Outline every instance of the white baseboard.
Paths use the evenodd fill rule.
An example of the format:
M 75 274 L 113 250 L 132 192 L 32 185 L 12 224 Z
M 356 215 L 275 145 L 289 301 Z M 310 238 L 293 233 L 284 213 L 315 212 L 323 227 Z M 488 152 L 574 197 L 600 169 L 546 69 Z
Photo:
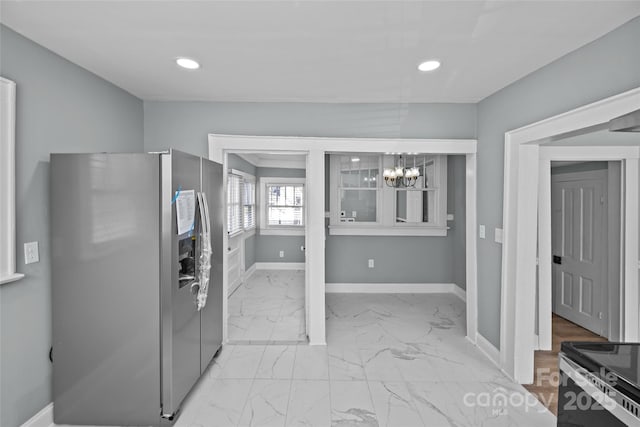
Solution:
M 21 427 L 54 427 L 53 416 L 53 403 L 50 403 L 23 424 Z
M 326 283 L 325 288 L 325 293 L 451 293 L 466 301 L 466 292 L 453 283 Z
M 500 351 L 489 341 L 485 337 L 478 332 L 476 335 L 476 345 L 496 366 L 500 367 Z
M 466 290 L 463 289 L 455 284 L 453 284 L 452 290 L 451 292 L 457 296 L 466 303 Z
M 254 263 L 249 269 L 244 272 L 242 281 L 244 282 L 248 281 L 250 277 L 254 274 L 257 269 L 256 267 L 256 263 Z
M 256 262 L 254 265 L 257 270 L 305 270 L 305 262 Z

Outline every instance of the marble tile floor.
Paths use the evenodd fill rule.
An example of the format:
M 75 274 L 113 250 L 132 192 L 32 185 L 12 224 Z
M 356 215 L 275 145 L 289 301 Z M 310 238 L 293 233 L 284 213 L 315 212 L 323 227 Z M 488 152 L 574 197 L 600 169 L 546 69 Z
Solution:
M 465 305 L 457 297 L 447 294 L 413 295 L 327 294 L 327 346 L 289 345 L 242 345 L 226 346 L 186 406 L 176 425 L 182 427 L 235 426 L 444 426 L 555 426 L 555 417 L 521 386 L 511 382 L 464 337 L 465 321 Z
M 305 274 L 303 270 L 258 270 L 229 297 L 228 306 L 228 337 L 230 343 L 247 343 L 254 344 L 287 343 L 293 344 L 306 341 L 304 304 L 305 300 L 304 287 Z
M 556 418 L 521 386 L 510 381 L 476 348 L 464 338 L 465 318 L 464 302 L 449 294 L 409 295 L 327 294 L 327 346 L 289 345 L 225 345 L 185 403 L 182 413 L 175 423 L 175 427 L 254 426 L 387 426 L 399 427 L 480 426 L 555 426 Z

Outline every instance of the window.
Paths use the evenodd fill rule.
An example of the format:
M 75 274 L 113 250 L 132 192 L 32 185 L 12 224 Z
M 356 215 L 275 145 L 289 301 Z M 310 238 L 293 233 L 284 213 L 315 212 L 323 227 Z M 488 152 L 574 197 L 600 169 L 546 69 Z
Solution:
M 256 228 L 256 210 L 255 177 L 244 172 L 233 169 L 228 173 L 227 192 L 227 226 L 229 234 L 234 234 L 243 231 L 249 231 Z
M 444 226 L 444 211 L 440 212 L 440 206 L 446 209 L 446 188 L 442 192 L 443 183 L 446 187 L 446 172 L 443 178 L 440 172 L 442 165 L 439 158 L 444 156 L 407 156 L 406 162 L 407 166 L 418 167 L 420 174 L 414 187 L 406 188 L 395 188 L 396 195 L 395 200 L 395 221 L 397 226 L 414 225 L 421 225 Z M 400 160 L 396 159 L 396 164 Z M 444 194 L 444 200 L 441 199 Z
M 256 228 L 255 209 L 255 178 L 243 178 L 243 189 L 242 193 L 243 207 L 243 226 L 244 230 L 250 230 Z
M 340 154 L 330 155 L 330 234 L 339 235 L 386 235 L 409 236 L 447 236 L 446 217 L 447 155 L 387 155 L 358 153 L 349 155 Z M 388 185 L 384 178 L 383 169 L 391 169 L 398 166 L 420 170 L 414 186 Z
M 360 222 L 376 223 L 378 219 L 377 201 L 378 199 L 379 185 L 380 155 L 343 155 L 336 158 L 338 170 L 340 204 L 339 221 L 344 223 L 353 222 Z
M 279 234 L 283 235 L 296 234 L 304 235 L 305 217 L 305 203 L 304 178 L 263 178 L 260 180 L 261 190 L 261 202 L 263 207 L 261 210 L 261 221 L 260 234 Z
M 228 234 L 233 234 L 242 231 L 242 222 L 241 190 L 242 176 L 231 173 L 228 175 L 227 190 L 227 222 Z

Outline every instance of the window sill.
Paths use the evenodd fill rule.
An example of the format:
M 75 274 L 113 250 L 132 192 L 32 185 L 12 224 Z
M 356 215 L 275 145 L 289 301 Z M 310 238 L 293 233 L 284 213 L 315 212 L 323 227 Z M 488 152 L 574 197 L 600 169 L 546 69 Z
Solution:
M 231 239 L 239 236 L 243 234 L 244 233 L 243 230 L 239 230 L 232 233 L 228 233 L 228 238 Z
M 287 236 L 305 236 L 305 230 L 304 226 L 299 228 L 262 228 L 258 231 L 260 235 L 266 235 Z
M 256 228 L 254 228 L 247 230 L 243 230 L 237 231 L 231 234 L 228 234 L 228 238 L 231 239 L 241 236 L 245 238 L 253 236 L 256 232 Z
M 447 236 L 448 227 L 424 226 L 408 226 L 404 225 L 400 227 L 366 226 L 357 226 L 329 225 L 329 235 L 349 235 L 372 236 L 438 236 L 442 237 Z
M 11 274 L 0 276 L 0 285 L 8 283 L 17 281 L 23 278 L 24 278 L 24 274 L 16 273 L 12 273 L 14 274 Z

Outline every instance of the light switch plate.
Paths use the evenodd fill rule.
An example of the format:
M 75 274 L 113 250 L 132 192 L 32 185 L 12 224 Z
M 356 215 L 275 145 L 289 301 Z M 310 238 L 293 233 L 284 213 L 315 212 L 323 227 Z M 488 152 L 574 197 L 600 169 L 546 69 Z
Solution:
M 479 228 L 479 236 L 481 239 L 485 239 L 486 238 L 486 234 L 485 225 L 479 225 L 478 230 Z
M 374 259 L 368 259 L 368 268 L 374 268 Z
M 494 238 L 495 242 L 499 243 L 503 243 L 503 229 L 499 228 L 496 228 L 495 231 Z
M 284 251 L 280 250 L 282 251 L 279 251 L 279 257 L 282 258 L 284 257 Z
M 38 241 L 26 243 L 24 245 L 25 264 L 29 264 L 39 262 L 39 258 Z

